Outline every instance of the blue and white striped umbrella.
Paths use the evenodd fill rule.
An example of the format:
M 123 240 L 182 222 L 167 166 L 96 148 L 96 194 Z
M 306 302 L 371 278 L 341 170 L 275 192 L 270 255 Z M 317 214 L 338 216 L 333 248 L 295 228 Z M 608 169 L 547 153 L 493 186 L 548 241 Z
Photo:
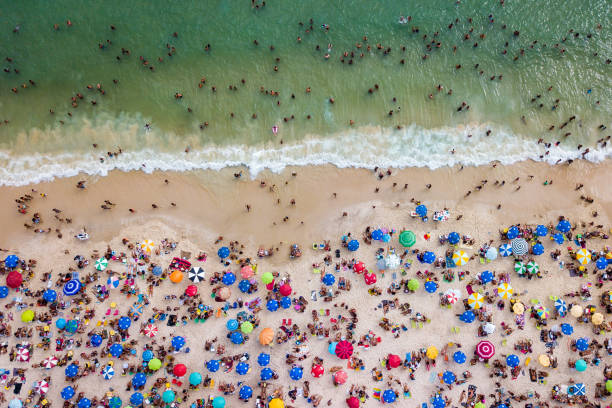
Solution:
M 113 377 L 115 372 L 114 371 L 113 367 L 109 365 L 107 365 L 102 371 L 102 375 L 105 380 L 109 380 Z
M 559 315 L 563 317 L 567 312 L 567 306 L 566 302 L 562 299 L 561 298 L 557 298 L 554 303 L 554 306 L 555 308 L 559 314 Z
M 80 290 L 82 286 L 81 282 L 77 279 L 72 279 L 65 284 L 63 289 L 63 293 L 67 296 L 72 296 L 77 294 Z
M 500 255 L 503 257 L 511 256 L 513 254 L 511 245 L 509 244 L 502 244 L 501 246 L 500 244 L 499 251 Z
M 512 250 L 514 255 L 519 256 L 521 256 L 527 254 L 529 248 L 528 244 L 526 240 L 522 238 L 516 238 L 511 241 Z

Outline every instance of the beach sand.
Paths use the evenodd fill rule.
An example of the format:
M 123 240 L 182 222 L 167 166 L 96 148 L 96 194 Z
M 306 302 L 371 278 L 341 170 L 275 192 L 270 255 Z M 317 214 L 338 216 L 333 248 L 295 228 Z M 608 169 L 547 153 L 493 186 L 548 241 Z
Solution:
M 595 281 L 594 266 L 588 265 L 588 278 L 573 277 L 547 254 L 558 246 L 544 237 L 545 254 L 537 257 L 543 279 L 526 280 L 513 273 L 513 257 L 500 258 L 490 263 L 478 262 L 478 248 L 492 239 L 495 247 L 501 243 L 499 231 L 514 224 L 555 224 L 562 214 L 578 227 L 574 233 L 599 230 L 610 234 L 612 207 L 612 164 L 576 161 L 569 165 L 554 166 L 529 161 L 509 166 L 394 170 L 380 181 L 374 171 L 362 169 L 341 169 L 331 166 L 288 168 L 280 174 L 262 173 L 252 180 L 244 169 L 240 180 L 232 175 L 241 169 L 184 173 L 113 172 L 105 177 L 83 176 L 23 187 L 0 187 L 0 248 L 23 259 L 37 259 L 35 274 L 25 285 L 32 291 L 46 287 L 41 274 L 51 271 L 53 281 L 74 266 L 77 253 L 90 260 L 90 265 L 79 271 L 82 278 L 93 272 L 93 251 L 103 254 L 108 246 L 117 251 L 129 252 L 121 238 L 136 243 L 148 238 L 159 244 L 163 238 L 178 242 L 175 252 L 151 256 L 151 260 L 167 269 L 169 262 L 183 251 L 190 252 L 193 265 L 202 266 L 208 275 L 229 269 L 239 276 L 239 265 L 222 266 L 216 254 L 218 247 L 238 240 L 244 247 L 244 255 L 257 264 L 258 278 L 268 270 L 290 278 L 294 297 L 303 296 L 309 301 L 305 314 L 281 309 L 273 313 L 264 309 L 256 315 L 262 320 L 245 345 L 235 346 L 225 338 L 227 320 L 236 316 L 237 310 L 229 309 L 228 316 L 212 317 L 205 322 L 170 327 L 159 321 L 158 344 L 169 345 L 172 334 L 184 336 L 191 353 L 174 353 L 175 362 L 187 365 L 187 375 L 194 371 L 210 375 L 216 383 L 244 381 L 258 394 L 259 370 L 257 355 L 264 350 L 272 355 L 270 366 L 280 377 L 271 381 L 268 393 L 282 385 L 287 406 L 311 406 L 302 396 L 292 403 L 286 393 L 308 379 L 311 395 L 322 394 L 321 406 L 342 407 L 351 384 L 363 385 L 371 396 L 373 388 L 392 388 L 401 393 L 395 406 L 419 407 L 430 398 L 440 385 L 437 375 L 449 369 L 459 376 L 468 369 L 474 375 L 465 383 L 443 393 L 452 400 L 451 406 L 459 406 L 459 395 L 470 383 L 478 386 L 477 393 L 486 395 L 486 406 L 492 406 L 496 380 L 517 395 L 533 390 L 549 403 L 553 384 L 569 384 L 571 380 L 587 384 L 587 396 L 594 402 L 595 384 L 604 381 L 602 363 L 581 373 L 568 367 L 567 360 L 579 357 L 569 349 L 570 340 L 582 336 L 594 338 L 591 324 L 578 324 L 573 317 L 549 321 L 548 327 L 570 321 L 575 327 L 574 335 L 559 338 L 555 354 L 559 367 L 545 369 L 537 364 L 537 357 L 546 351 L 534 319 L 527 318 L 524 330 L 517 330 L 508 300 L 504 311 L 487 304 L 497 330 L 486 338 L 496 346 L 497 356 L 515 353 L 513 346 L 518 340 L 533 339 L 533 353 L 519 355 L 524 368 L 517 379 L 489 378 L 490 369 L 482 362 L 469 366 L 477 341 L 477 323 L 464 324 L 454 315 L 465 311 L 460 301 L 449 309 L 439 307 L 439 296 L 420 289 L 414 294 L 386 294 L 396 272 L 398 279 L 415 277 L 418 271 L 433 270 L 440 282 L 439 292 L 458 288 L 465 299 L 467 282 L 484 270 L 510 274 L 512 286 L 526 306 L 535 298 L 554 311 L 549 296 L 579 291 L 582 284 Z M 395 235 L 389 243 L 364 244 L 361 236 L 367 226 L 413 230 L 418 240 L 412 249 L 431 250 L 441 257 L 449 246 L 438 244 L 438 236 L 454 231 L 474 237 L 475 245 L 460 247 L 475 258 L 455 270 L 470 270 L 467 280 L 448 283 L 441 280 L 441 269 L 420 263 L 412 253 L 405 258 L 414 261 L 404 276 L 399 269 L 377 274 L 382 296 L 371 296 L 361 276 L 343 268 L 336 276 L 352 281 L 352 289 L 329 302 L 311 300 L 311 291 L 321 289 L 320 275 L 312 273 L 312 265 L 331 254 L 333 263 L 325 269 L 334 273 L 334 249 L 340 249 L 342 259 L 357 258 L 376 271 L 375 249 L 392 247 L 403 253 Z M 328 339 L 309 335 L 310 358 L 297 363 L 305 367 L 302 381 L 290 381 L 284 355 L 292 351 L 292 342 L 265 348 L 256 339 L 262 327 L 278 328 L 283 319 L 291 319 L 305 333 L 313 311 L 330 309 L 330 316 L 318 316 L 327 328 L 331 326 L 329 319 L 349 312 L 338 305 L 344 303 L 356 308 L 358 317 L 354 340 L 372 330 L 383 342 L 369 349 L 355 346 L 355 354 L 365 362 L 364 371 L 347 370 L 346 362 L 328 353 Z M 406 368 L 384 370 L 383 382 L 373 382 L 370 369 L 381 368 L 381 361 L 391 352 L 400 356 L 434 344 L 440 350 L 448 343 L 460 343 L 469 362 L 461 366 L 438 356 L 436 366 L 426 370 L 424 363 L 415 373 L 415 381 L 410 380 Z M 247 376 L 205 370 L 204 362 L 218 356 L 204 349 L 204 341 L 216 337 L 226 346 L 226 355 L 249 352 L 251 371 Z M 122 360 L 102 356 L 99 370 L 113 359 L 117 373 L 112 380 L 104 381 L 98 373 L 76 381 L 86 398 L 101 397 L 112 387 L 127 406 L 131 392 L 123 390 L 132 376 L 120 376 Z M 43 376 L 52 376 L 48 400 L 61 407 L 60 391 L 65 387 L 63 366 L 48 371 L 30 367 L 20 398 Z M 118 316 L 126 316 L 133 301 L 115 289 L 104 303 L 91 301 L 96 314 L 86 325 L 84 331 L 101 330 L 96 325 L 104 316 L 111 302 L 117 302 Z M 165 295 L 181 295 L 190 282 L 186 279 L 177 285 L 165 280 L 156 288 L 143 317 L 152 317 L 152 307 L 179 306 L 178 300 L 164 300 Z M 384 315 L 379 303 L 396 298 L 431 320 L 418 329 L 395 309 Z M 451 217 L 446 222 L 422 221 L 409 215 L 417 206 L 411 199 L 424 203 L 431 211 L 448 209 Z M 0 355 L 0 367 L 25 368 L 51 355 L 62 356 L 52 346 L 50 352 L 35 348 L 30 362 L 9 362 L 7 354 Z M 135 338 L 138 357 L 130 356 L 125 362 L 137 363 L 148 339 L 137 332 L 144 318 L 132 324 L 128 341 Z M 186 407 L 197 398 L 221 395 L 215 388 L 201 388 L 191 392 L 179 406 Z M 335 388 L 328 369 L 340 365 L 348 374 L 348 382 Z M 378 325 L 382 317 L 408 328 L 396 338 Z M 309 374 L 313 356 L 324 358 L 325 376 L 315 379 Z M 362 244 L 354 254 L 341 247 L 340 237 L 349 233 Z M 203 303 L 219 307 L 210 297 L 212 286 L 203 281 L 197 286 Z M 264 284 L 254 295 L 243 295 L 234 284 L 230 301 L 266 296 Z M 30 193 L 27 215 L 18 214 L 14 199 Z M 531 382 L 528 369 L 534 367 L 549 374 L 544 383 Z M 411 389 L 411 397 L 403 398 L 399 384 L 386 385 L 390 374 Z M 593 287 L 593 301 L 565 298 L 568 303 L 597 304 L 601 289 Z M 596 238 L 586 241 L 589 249 L 600 251 L 610 242 Z M 330 240 L 331 252 L 312 250 L 312 244 Z M 301 245 L 302 258 L 289 260 L 291 244 Z M 107 271 L 126 272 L 126 267 L 120 261 L 110 261 Z M 259 247 L 276 248 L 272 257 L 256 258 Z M 236 394 L 226 397 L 228 407 L 243 406 Z M 26 230 L 34 213 L 40 213 L 43 222 Z M 515 329 L 511 336 L 502 336 L 501 321 Z M 74 315 L 68 307 L 59 314 L 67 319 L 82 316 L 83 311 Z M 565 242 L 560 260 L 572 263 L 565 248 L 576 244 Z M 90 241 L 79 241 L 72 237 L 86 229 Z M 178 397 L 188 382 L 185 376 L 182 387 L 171 385 Z M 205 263 L 194 259 L 201 250 L 209 256 Z M 14 309 L 13 330 L 23 325 Z M 138 278 L 135 285 L 146 292 L 146 282 Z M 78 180 L 86 180 L 86 190 L 75 187 Z M 113 203 L 110 210 L 101 209 L 105 199 Z M 3 339 L 12 347 L 19 341 L 12 337 Z M 370 397 L 364 406 L 376 406 L 379 402 Z M 34 233 L 34 228 L 51 229 L 51 233 Z M 74 348 L 74 356 L 93 349 Z M 106 284 L 106 272 L 101 272 L 100 284 Z M 589 196 L 595 201 L 589 204 L 579 197 Z M 155 380 L 149 379 L 144 389 L 148 391 Z M 496 292 L 496 286 L 487 285 L 485 291 Z M 86 291 L 93 298 L 92 283 Z M 608 335 L 595 337 L 601 343 Z M 19 295 L 11 291 L 8 300 Z M 533 360 L 526 368 L 526 356 Z M 13 392 L 5 391 L 9 401 Z M 38 343 L 36 332 L 31 342 Z

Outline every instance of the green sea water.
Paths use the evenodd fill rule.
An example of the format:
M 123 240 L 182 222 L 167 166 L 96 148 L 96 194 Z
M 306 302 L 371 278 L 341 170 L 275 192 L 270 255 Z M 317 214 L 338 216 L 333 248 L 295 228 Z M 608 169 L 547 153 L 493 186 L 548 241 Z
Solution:
M 392 1 L 265 1 L 220 1 L 178 1 L 0 0 L 0 64 L 6 72 L 0 72 L 0 120 L 10 121 L 0 127 L 0 183 L 13 185 L 19 180 L 46 179 L 75 172 L 104 172 L 113 167 L 133 169 L 145 162 L 152 168 L 172 168 L 167 162 L 176 162 L 175 169 L 258 163 L 260 168 L 328 161 L 341 165 L 428 165 L 433 167 L 461 162 L 478 165 L 491 160 L 512 161 L 528 157 L 553 161 L 575 155 L 576 145 L 591 146 L 594 161 L 610 155 L 609 148 L 595 143 L 610 132 L 597 127 L 610 125 L 612 69 L 611 1 L 604 0 L 534 0 Z M 91 152 L 93 142 L 105 151 L 121 148 L 130 154 L 100 163 L 98 157 L 105 152 Z M 562 144 L 550 150 L 533 143 L 540 138 Z M 399 16 L 412 17 L 408 23 L 399 24 Z M 185 147 L 195 154 L 184 158 Z M 559 129 L 572 115 L 577 118 Z

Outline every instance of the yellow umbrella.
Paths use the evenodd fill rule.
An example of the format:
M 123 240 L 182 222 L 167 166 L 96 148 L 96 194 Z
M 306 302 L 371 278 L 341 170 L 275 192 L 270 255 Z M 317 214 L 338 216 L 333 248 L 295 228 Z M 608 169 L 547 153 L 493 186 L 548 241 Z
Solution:
M 503 299 L 507 299 L 511 297 L 513 293 L 513 289 L 508 283 L 504 282 L 499 285 L 497 290 L 498 292 L 498 296 L 502 298 Z
M 583 312 L 583 308 L 582 307 L 578 305 L 573 305 L 570 311 L 571 315 L 575 317 L 579 317 L 582 316 Z
M 478 308 L 482 307 L 484 301 L 484 297 L 480 294 L 476 292 L 473 292 L 468 298 L 468 305 L 475 309 L 480 309 Z
M 601 313 L 597 312 L 598 313 L 594 313 L 591 318 L 592 323 L 596 325 L 599 325 L 603 323 L 604 319 L 603 315 Z
M 550 359 L 547 355 L 543 354 L 541 354 L 538 358 L 539 363 L 544 367 L 549 367 L 550 365 Z
M 579 249 L 576 254 L 576 258 L 580 263 L 582 265 L 587 265 L 591 260 L 591 254 L 587 249 L 583 248 Z
M 438 350 L 435 346 L 431 345 L 433 346 L 429 346 L 426 351 L 426 356 L 429 358 L 433 360 L 434 359 L 438 356 Z
M 458 251 L 455 251 L 452 257 L 453 260 L 457 266 L 461 266 L 465 264 L 469 261 L 469 257 L 468 256 L 465 252 L 461 250 L 456 250 Z
M 153 241 L 146 239 L 141 244 L 141 249 L 142 249 L 147 252 L 151 252 L 155 247 L 155 245 Z
M 281 399 L 277 398 L 273 398 L 269 403 L 269 408 L 284 408 L 284 403 Z
M 525 308 L 523 304 L 521 303 L 515 303 L 513 306 L 513 312 L 518 315 L 522 315 L 525 311 Z

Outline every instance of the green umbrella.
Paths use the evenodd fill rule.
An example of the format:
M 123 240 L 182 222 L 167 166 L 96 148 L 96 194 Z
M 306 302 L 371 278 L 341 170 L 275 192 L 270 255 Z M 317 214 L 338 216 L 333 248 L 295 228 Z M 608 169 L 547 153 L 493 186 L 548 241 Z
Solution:
M 102 257 L 95 261 L 95 268 L 100 271 L 101 271 L 105 270 L 108 265 L 108 262 L 106 258 Z
M 246 321 L 241 324 L 240 329 L 243 333 L 248 334 L 252 332 L 253 330 L 253 324 L 250 322 Z
M 416 291 L 419 287 L 420 286 L 419 281 L 413 278 L 408 281 L 408 289 L 411 291 Z
M 522 261 L 517 261 L 519 262 L 515 262 L 514 270 L 520 275 L 521 275 L 525 274 L 526 270 L 526 266 L 525 265 Z
M 531 261 L 526 265 L 526 269 L 529 273 L 533 274 L 537 274 L 539 271 L 539 265 L 533 261 Z
M 607 380 L 605 386 L 607 391 L 612 393 L 612 380 Z
M 162 364 L 160 360 L 156 358 L 154 358 L 150 360 L 148 364 L 148 368 L 154 371 L 156 371 L 161 368 Z
M 410 247 L 414 245 L 416 241 L 416 239 L 415 234 L 411 231 L 403 231 L 399 236 L 399 242 L 402 246 L 406 247 Z

